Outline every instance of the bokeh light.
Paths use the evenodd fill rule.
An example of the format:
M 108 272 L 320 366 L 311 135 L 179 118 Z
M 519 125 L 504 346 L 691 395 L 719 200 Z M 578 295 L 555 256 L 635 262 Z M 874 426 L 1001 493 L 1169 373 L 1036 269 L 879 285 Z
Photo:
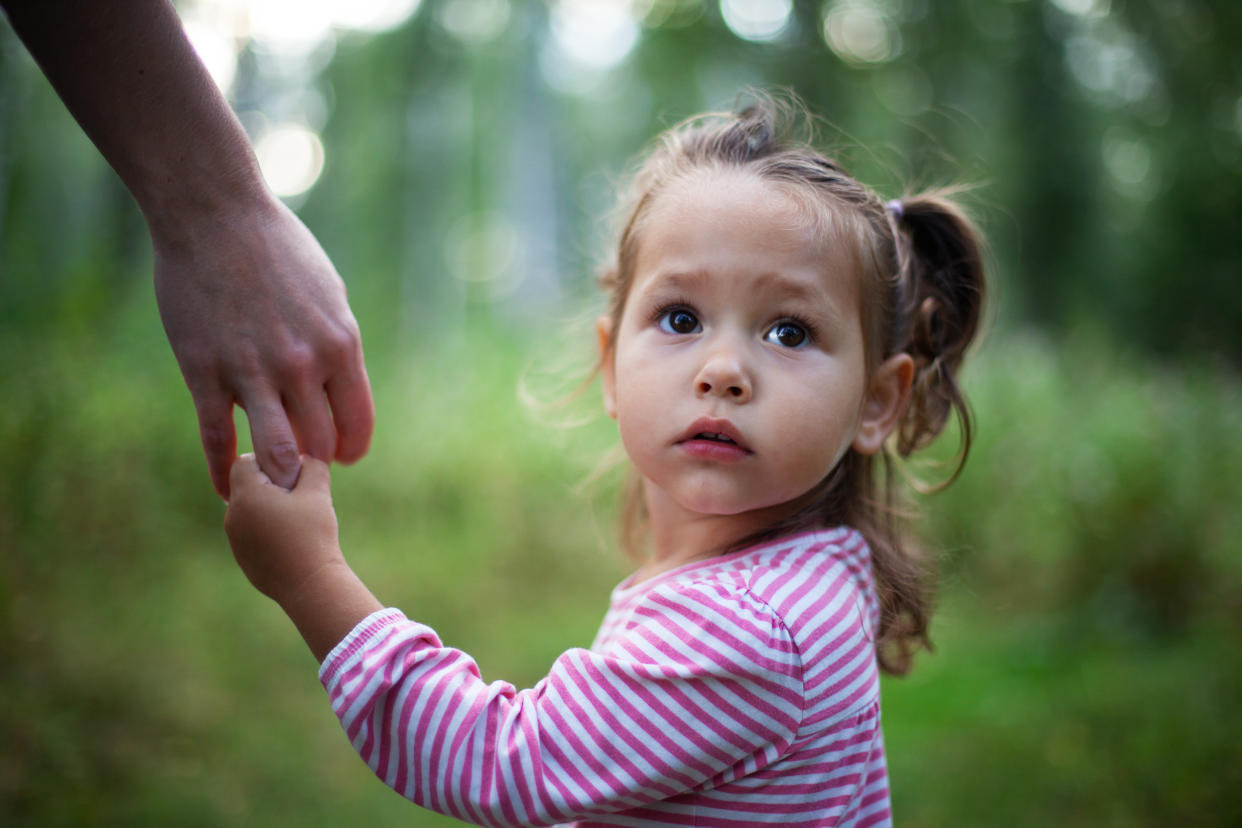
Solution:
M 830 49 L 845 62 L 857 64 L 880 63 L 891 60 L 899 54 L 901 46 L 899 32 L 885 9 L 876 3 L 865 0 L 836 0 L 825 9 L 823 28 L 824 38 Z
M 506 215 L 496 212 L 474 212 L 461 217 L 451 225 L 445 237 L 444 255 L 447 268 L 453 276 L 465 282 L 484 286 L 489 296 L 495 298 L 512 293 L 525 277 L 526 248 L 523 236 Z
M 936 826 L 986 811 L 989 824 L 1164 827 L 1242 812 L 1242 788 L 1229 773 L 1241 729 L 1242 523 L 1234 480 L 1242 462 L 1242 255 L 1234 225 L 1242 198 L 1242 20 L 1231 3 L 1151 0 L 173 0 L 191 41 L 253 142 L 269 186 L 297 210 L 347 282 L 379 406 L 374 447 L 363 463 L 333 475 L 343 531 L 393 606 L 412 605 L 493 677 L 533 686 L 562 647 L 588 643 L 623 565 L 609 553 L 617 476 L 599 480 L 572 509 L 572 493 L 617 439 L 611 419 L 567 429 L 580 411 L 599 409 L 591 323 L 606 300 L 592 281 L 615 251 L 619 204 L 642 147 L 685 116 L 746 101 L 746 87 L 794 91 L 821 117 L 818 141 L 885 198 L 953 181 L 989 236 L 992 270 L 985 335 L 961 377 L 980 426 L 963 476 L 926 506 L 925 539 L 947 565 L 928 653 L 910 679 L 886 681 L 884 719 L 895 748 L 889 757 L 900 823 Z M 20 812 L 26 823 L 354 824 L 420 821 L 400 796 L 383 796 L 340 738 L 323 738 L 324 701 L 299 638 L 232 566 L 204 466 L 191 400 L 150 302 L 151 248 L 143 219 L 0 14 L 0 194 L 0 338 L 10 353 L 0 384 L 0 611 L 9 606 L 1 721 L 17 727 L 0 760 L 0 813 Z M 524 408 L 514 404 L 520 377 L 547 368 L 561 381 Z M 941 446 L 906 470 L 931 475 L 959 446 L 952 426 Z M 461 613 L 460 606 L 486 606 L 494 620 Z M 169 681 L 144 681 L 155 663 Z
M 260 43 L 263 48 L 277 54 L 293 57 L 310 55 L 323 47 L 326 43 L 334 40 L 333 21 L 330 6 L 322 0 L 256 0 L 250 4 L 249 13 L 251 37 Z
M 336 2 L 331 5 L 332 20 L 335 26 L 348 30 L 371 34 L 387 31 L 398 27 L 417 12 L 421 4 L 421 0 L 349 0 L 349 2 Z
M 387 31 L 400 26 L 418 11 L 422 0 L 350 0 L 344 3 L 333 0 L 193 0 L 180 12 L 188 34 L 214 76 L 232 78 L 231 72 L 217 71 L 223 49 L 231 50 L 233 62 L 249 40 L 265 52 L 290 57 L 305 56 L 322 51 L 334 41 L 337 33 L 357 32 L 371 34 Z
M 1145 202 L 1156 196 L 1160 183 L 1152 150 L 1148 142 L 1120 127 L 1114 126 L 1105 135 L 1102 148 L 1103 165 L 1115 190 L 1122 195 L 1137 201 Z
M 1134 34 L 1115 22 L 1108 20 L 1085 26 L 1083 30 L 1071 36 L 1066 42 L 1065 57 L 1070 73 L 1079 84 L 1108 101 L 1119 103 L 1135 103 L 1146 98 L 1156 90 L 1158 80 L 1145 53 L 1142 43 Z
M 1053 4 L 1065 13 L 1084 18 L 1099 18 L 1107 16 L 1110 10 L 1110 0 L 1052 0 Z
M 602 70 L 618 64 L 629 54 L 638 40 L 639 28 L 630 3 L 625 0 L 559 0 L 551 11 L 551 30 L 557 49 L 574 63 L 584 68 Z
M 702 17 L 705 10 L 704 0 L 644 0 L 638 0 L 635 7 L 642 9 L 641 17 L 643 25 L 653 28 L 679 28 L 691 25 Z
M 207 69 L 216 85 L 227 96 L 231 89 L 237 71 L 238 51 L 234 40 L 224 35 L 217 28 L 188 16 L 184 21 L 185 32 L 199 58 Z
M 196 0 L 180 11 L 187 37 L 218 87 L 231 98 L 242 51 L 251 47 L 260 84 L 248 90 L 253 111 L 241 114 L 253 141 L 263 174 L 272 190 L 283 198 L 295 198 L 313 187 L 324 165 L 324 149 L 315 129 L 323 127 L 331 107 L 313 83 L 314 76 L 333 58 L 338 35 L 358 32 L 370 35 L 399 27 L 419 10 L 420 0 Z M 482 5 L 504 5 L 507 19 L 507 0 L 491 0 Z M 268 126 L 268 119 L 281 122 L 278 126 Z
M 721 0 L 720 9 L 723 19 L 731 31 L 739 37 L 753 41 L 768 41 L 779 37 L 788 27 L 792 11 L 792 0 Z
M 478 46 L 492 41 L 504 31 L 510 20 L 511 10 L 509 0 L 446 0 L 437 7 L 435 18 L 438 24 L 453 37 L 466 44 Z
M 310 189 L 318 179 L 323 169 L 324 157 L 323 147 L 318 135 L 304 125 L 294 124 L 283 124 L 268 129 L 259 135 L 253 144 L 263 175 L 269 186 L 276 195 L 287 198 L 301 195 Z

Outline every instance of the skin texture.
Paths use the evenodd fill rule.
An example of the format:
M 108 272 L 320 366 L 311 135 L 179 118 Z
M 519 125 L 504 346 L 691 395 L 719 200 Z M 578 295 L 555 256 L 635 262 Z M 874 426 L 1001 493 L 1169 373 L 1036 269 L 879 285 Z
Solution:
M 646 575 L 714 554 L 731 543 L 798 510 L 811 489 L 828 475 L 848 449 L 868 454 L 878 451 L 905 404 L 912 373 L 911 358 L 900 354 L 866 374 L 859 281 L 842 250 L 786 193 L 746 172 L 699 171 L 663 190 L 646 217 L 629 297 L 615 338 L 607 317 L 599 321 L 606 409 L 616 419 L 626 452 L 642 477 L 655 553 Z M 705 419 L 712 431 L 728 431 L 741 451 L 715 450 L 710 441 L 687 439 Z
M 266 187 L 244 131 L 187 41 L 176 13 L 167 0 L 0 0 L 13 26 L 75 118 L 134 195 L 146 219 L 154 248 L 156 298 L 165 330 L 194 402 L 211 480 L 222 498 L 229 495 L 229 471 L 238 450 L 232 410 L 235 404 L 246 410 L 259 464 L 279 486 L 292 487 L 300 469 L 299 451 L 327 460 L 354 461 L 367 453 L 375 416 L 358 327 L 348 305 L 343 282 L 313 235 Z

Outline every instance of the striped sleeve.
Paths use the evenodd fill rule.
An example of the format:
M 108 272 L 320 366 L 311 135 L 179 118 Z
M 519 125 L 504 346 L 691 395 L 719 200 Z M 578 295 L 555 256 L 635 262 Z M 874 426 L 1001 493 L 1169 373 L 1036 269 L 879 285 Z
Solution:
M 458 650 L 444 647 L 431 629 L 391 609 L 366 618 L 326 657 L 320 673 L 332 705 L 355 749 L 384 782 L 418 805 L 482 825 L 549 825 L 636 807 L 741 778 L 768 766 L 789 748 L 803 716 L 801 662 L 789 632 L 772 611 L 743 588 L 716 584 L 688 584 L 654 589 L 606 654 L 572 648 L 556 660 L 548 676 L 533 688 L 519 692 L 505 682 L 484 683 L 473 660 Z

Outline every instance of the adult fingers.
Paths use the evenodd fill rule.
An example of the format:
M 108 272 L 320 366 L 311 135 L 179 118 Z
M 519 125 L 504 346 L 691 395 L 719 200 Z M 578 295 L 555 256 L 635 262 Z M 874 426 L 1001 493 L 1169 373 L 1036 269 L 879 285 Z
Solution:
M 299 393 L 286 396 L 284 400 L 284 407 L 302 453 L 330 462 L 334 455 L 336 444 L 336 436 L 325 393 L 322 387 L 308 387 Z
M 374 426 L 375 413 L 370 384 L 359 354 L 359 364 L 356 371 L 346 374 L 332 376 L 325 387 L 336 430 L 336 459 L 341 462 L 352 463 L 364 456 L 369 448 Z
M 297 440 L 280 399 L 274 393 L 254 393 L 250 398 L 239 401 L 247 413 L 255 455 L 259 466 L 275 484 L 285 489 L 292 489 L 296 482 L 301 465 Z
M 199 423 L 200 436 L 212 484 L 220 496 L 227 501 L 229 495 L 230 468 L 236 458 L 237 438 L 232 415 L 233 399 L 220 388 L 192 394 Z

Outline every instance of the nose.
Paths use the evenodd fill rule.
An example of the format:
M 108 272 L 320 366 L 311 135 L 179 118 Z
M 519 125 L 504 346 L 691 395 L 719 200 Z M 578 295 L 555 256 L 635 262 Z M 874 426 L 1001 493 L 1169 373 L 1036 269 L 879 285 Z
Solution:
M 730 400 L 737 403 L 744 403 L 750 400 L 753 390 L 749 372 L 744 365 L 740 354 L 734 349 L 720 349 L 711 353 L 701 367 L 695 379 L 695 392 L 698 397 L 714 396 Z

